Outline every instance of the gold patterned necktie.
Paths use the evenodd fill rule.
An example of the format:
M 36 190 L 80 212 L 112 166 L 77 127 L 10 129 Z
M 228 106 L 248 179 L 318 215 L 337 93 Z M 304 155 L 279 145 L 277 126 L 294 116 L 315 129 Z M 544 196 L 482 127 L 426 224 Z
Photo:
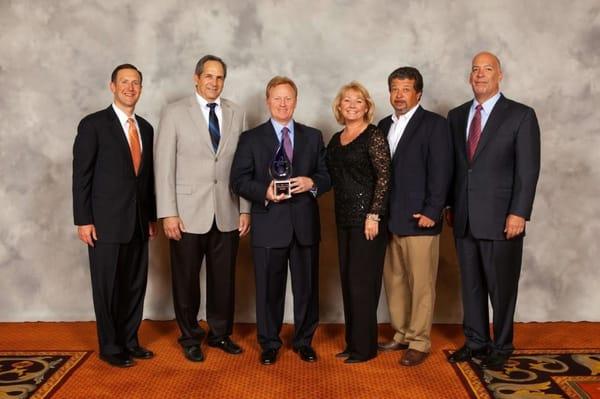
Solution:
M 141 162 L 141 147 L 140 143 L 137 129 L 135 121 L 133 118 L 128 118 L 128 126 L 129 124 L 128 132 L 128 136 L 130 148 L 135 174 L 138 175 L 139 169 Z

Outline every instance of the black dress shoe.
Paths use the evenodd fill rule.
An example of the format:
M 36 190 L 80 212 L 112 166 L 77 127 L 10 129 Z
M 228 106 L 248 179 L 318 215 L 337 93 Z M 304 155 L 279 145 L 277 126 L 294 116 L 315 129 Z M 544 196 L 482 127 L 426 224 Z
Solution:
M 341 352 L 338 353 L 334 356 L 337 358 L 348 358 L 350 355 L 350 350 L 347 348 L 346 348 Z
M 350 364 L 361 363 L 368 361 L 374 358 L 376 356 L 365 358 L 357 357 L 351 354 L 348 358 L 344 360 L 344 363 Z
M 111 365 L 116 367 L 120 367 L 124 368 L 133 366 L 135 364 L 131 357 L 130 357 L 128 353 L 124 353 L 110 354 L 100 354 L 100 359 Z
M 243 349 L 230 339 L 230 337 L 226 337 L 218 341 L 208 341 L 208 346 L 218 348 L 229 354 L 233 354 L 234 355 L 243 353 Z
M 298 348 L 294 348 L 293 351 L 297 353 L 302 360 L 308 362 L 314 362 L 318 359 L 316 353 L 312 347 L 308 345 L 306 345 Z
M 450 363 L 455 363 L 459 362 L 470 361 L 473 357 L 478 358 L 485 357 L 487 354 L 487 349 L 485 348 L 474 350 L 465 345 L 453 353 L 447 358 Z
M 502 371 L 504 368 L 505 363 L 506 363 L 510 356 L 509 354 L 504 354 L 496 351 L 492 351 L 486 358 L 482 360 L 481 365 L 482 368 L 491 370 L 496 371 Z
M 151 351 L 143 347 L 139 346 L 132 348 L 127 348 L 126 351 L 131 357 L 139 359 L 149 359 L 153 357 L 154 357 L 154 353 Z
M 409 345 L 404 343 L 400 343 L 395 341 L 389 341 L 391 342 L 379 343 L 378 344 L 378 350 L 381 351 L 392 351 L 403 350 L 408 349 Z
M 271 365 L 275 363 L 276 362 L 278 350 L 274 349 L 270 348 L 272 349 L 267 349 L 262 352 L 261 355 L 261 363 L 264 365 Z
M 185 357 L 189 360 L 195 362 L 200 362 L 204 361 L 204 356 L 202 351 L 200 347 L 200 345 L 191 345 L 193 346 L 184 347 L 183 349 Z

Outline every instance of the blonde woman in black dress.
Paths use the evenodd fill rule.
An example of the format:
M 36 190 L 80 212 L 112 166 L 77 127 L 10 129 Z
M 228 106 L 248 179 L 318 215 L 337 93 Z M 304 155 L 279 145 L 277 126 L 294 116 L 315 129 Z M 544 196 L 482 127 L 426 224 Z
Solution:
M 374 358 L 377 354 L 377 308 L 381 288 L 383 265 L 387 240 L 387 229 L 384 220 L 386 212 L 391 169 L 390 153 L 386 138 L 373 124 L 374 104 L 367 90 L 359 82 L 351 82 L 340 89 L 333 103 L 333 110 L 336 120 L 345 128 L 333 136 L 327 147 L 327 164 L 332 180 L 334 191 L 341 282 L 344 308 L 346 348 L 336 356 L 344 358 L 346 363 L 358 363 Z

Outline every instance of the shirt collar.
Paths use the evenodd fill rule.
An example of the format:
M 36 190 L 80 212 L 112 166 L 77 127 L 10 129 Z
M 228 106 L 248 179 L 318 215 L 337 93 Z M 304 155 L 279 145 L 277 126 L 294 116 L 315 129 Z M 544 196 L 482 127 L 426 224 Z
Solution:
M 203 109 L 208 109 L 207 104 L 209 104 L 209 102 L 196 92 L 195 91 L 196 99 L 202 110 Z M 212 103 L 216 103 L 218 108 L 221 106 L 220 101 L 220 97 L 219 97 L 213 101 L 210 102 Z
M 395 113 L 392 114 L 392 120 L 395 124 L 396 122 L 401 121 L 407 123 L 411 118 L 413 116 L 417 109 L 420 105 L 420 103 L 417 103 L 414 107 L 404 114 L 397 117 Z
M 276 121 L 272 118 L 270 118 L 270 120 L 276 132 L 278 137 L 281 137 L 281 130 L 282 130 L 284 126 L 288 128 L 289 130 L 289 134 L 293 136 L 294 130 L 294 123 L 293 119 L 291 120 L 285 125 L 283 125 Z
M 495 105 L 499 99 L 501 95 L 500 91 L 493 96 L 481 104 L 484 112 L 489 115 L 493 109 Z M 478 103 L 476 99 L 474 99 L 470 109 L 474 111 Z
M 112 106 L 121 124 L 121 125 L 125 125 L 130 117 L 122 110 L 113 103 Z M 136 120 L 135 115 L 134 113 L 131 117 L 135 120 Z

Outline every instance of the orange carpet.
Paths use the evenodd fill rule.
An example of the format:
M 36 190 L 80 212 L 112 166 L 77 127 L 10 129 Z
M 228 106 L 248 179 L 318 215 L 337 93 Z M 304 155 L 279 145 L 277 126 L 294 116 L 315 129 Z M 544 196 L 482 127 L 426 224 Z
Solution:
M 254 325 L 240 324 L 235 327 L 234 338 L 246 351 L 240 356 L 227 355 L 217 349 L 203 346 L 207 360 L 202 363 L 192 363 L 184 359 L 176 340 L 178 333 L 175 322 L 144 321 L 140 332 L 141 342 L 158 354 L 154 359 L 138 362 L 134 368 L 116 369 L 100 361 L 94 351 L 53 395 L 51 399 L 70 398 L 272 398 L 466 398 L 470 397 L 453 368 L 446 362 L 443 350 L 459 348 L 463 341 L 460 325 L 435 325 L 432 332 L 433 346 L 431 356 L 420 366 L 409 368 L 398 365 L 399 352 L 381 354 L 370 362 L 348 366 L 333 355 L 343 348 L 343 325 L 320 325 L 313 343 L 320 357 L 318 362 L 310 364 L 301 361 L 288 345 L 293 329 L 286 324 L 282 336 L 285 342 L 277 363 L 272 366 L 260 366 Z M 97 350 L 95 324 L 91 322 L 74 323 L 0 323 L 0 351 L 76 351 Z M 529 323 L 516 325 L 515 343 L 518 349 L 600 348 L 600 323 L 585 323 Z M 390 336 L 390 327 L 386 325 L 381 327 L 382 335 Z

